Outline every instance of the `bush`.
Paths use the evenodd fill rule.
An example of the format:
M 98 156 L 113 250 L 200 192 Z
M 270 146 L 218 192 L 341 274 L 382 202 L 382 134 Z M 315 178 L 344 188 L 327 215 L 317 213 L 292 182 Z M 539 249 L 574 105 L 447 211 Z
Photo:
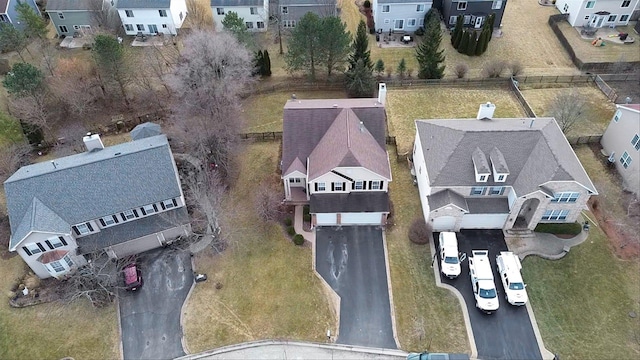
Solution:
M 306 222 L 310 222 L 311 220 L 311 214 L 303 214 L 303 220 Z
M 509 66 L 510 71 L 512 76 L 516 76 L 520 74 L 522 72 L 523 68 L 522 64 L 519 61 L 515 60 L 517 61 L 513 61 Z
M 431 232 L 429 228 L 425 222 L 423 218 L 418 218 L 413 221 L 410 227 L 408 236 L 409 236 L 410 241 L 416 244 L 427 244 L 429 241 L 429 233 Z
M 493 61 L 486 63 L 483 70 L 486 77 L 491 78 L 499 78 L 506 66 L 505 61 L 501 61 L 497 60 L 499 61 Z
M 287 229 L 287 233 L 291 236 L 295 235 L 296 233 L 296 232 L 293 226 L 288 226 Z
M 418 36 L 423 36 L 425 32 L 424 27 L 420 27 L 415 31 L 415 35 Z
M 289 227 L 290 226 L 292 225 L 292 219 L 290 218 L 285 218 L 284 221 L 285 226 Z
M 575 235 L 579 234 L 582 230 L 582 224 L 577 222 L 573 223 L 562 223 L 564 224 L 556 223 L 542 223 L 537 225 L 534 231 L 536 232 L 547 233 L 562 235 Z
M 296 234 L 293 236 L 293 240 L 294 244 L 299 246 L 304 244 L 305 241 L 303 235 L 300 234 Z
M 371 8 L 371 4 L 370 0 L 365 0 L 363 4 L 364 8 L 367 9 Z
M 464 78 L 468 71 L 468 67 L 466 64 L 460 63 L 455 66 L 454 71 L 457 77 L 457 78 L 461 79 Z
M 310 213 L 310 209 L 309 205 L 304 205 L 303 208 L 303 214 L 306 215 Z

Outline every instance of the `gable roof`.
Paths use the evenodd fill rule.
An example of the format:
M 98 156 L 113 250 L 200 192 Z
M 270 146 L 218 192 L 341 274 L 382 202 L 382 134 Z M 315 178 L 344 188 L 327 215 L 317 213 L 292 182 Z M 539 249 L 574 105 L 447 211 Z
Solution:
M 144 8 L 161 9 L 170 7 L 171 0 L 118 0 L 116 7 L 119 9 L 127 9 Z
M 22 167 L 4 182 L 7 206 L 12 234 L 9 248 L 13 248 L 32 230 L 60 231 L 65 226 L 63 233 L 70 233 L 69 226 L 144 205 L 181 196 L 181 190 L 171 152 L 166 136 L 160 135 L 113 146 L 97 151 L 87 152 Z
M 416 120 L 416 128 L 420 137 L 428 175 L 432 186 L 476 186 L 472 155 L 476 148 L 489 155 L 496 147 L 503 155 L 505 166 L 508 166 L 509 175 L 504 183 L 494 183 L 492 177 L 484 185 L 512 186 L 519 196 L 538 190 L 541 185 L 549 181 L 575 181 L 594 194 L 598 194 L 596 190 L 577 157 L 556 122 L 553 118 L 497 119 L 479 121 L 475 119 L 423 120 Z
M 46 11 L 73 10 L 86 10 L 99 11 L 100 9 L 96 8 L 96 0 L 48 0 L 46 4 Z
M 332 99 L 330 100 L 290 100 L 285 104 L 283 120 L 283 129 L 282 168 L 284 176 L 296 170 L 307 173 L 306 165 L 307 160 L 319 144 L 323 142 L 321 149 L 314 154 L 314 166 L 321 171 L 329 166 L 335 167 L 341 164 L 354 164 L 361 161 L 364 166 L 371 166 L 371 170 L 383 176 L 390 175 L 388 170 L 389 164 L 385 148 L 385 139 L 386 135 L 384 106 L 379 103 L 374 99 Z M 348 140 L 355 137 L 359 139 L 368 138 L 365 145 L 356 144 L 352 141 L 352 148 L 349 148 Z M 325 135 L 333 125 L 332 132 L 339 138 L 342 145 L 337 144 L 333 137 Z M 333 145 L 341 147 L 340 156 L 331 154 Z M 375 154 L 363 154 L 363 150 L 376 148 Z M 346 135 L 347 124 L 353 130 L 350 135 Z M 360 120 L 366 131 L 360 132 Z M 331 159 L 321 159 L 326 155 L 330 155 Z M 384 160 L 380 157 L 384 152 Z M 381 169 L 384 164 L 386 170 Z
M 463 210 L 467 212 L 469 211 L 468 207 L 467 202 L 464 197 L 457 193 L 453 191 L 447 189 L 434 193 L 427 197 L 427 198 L 431 211 L 439 209 L 451 204 L 452 204 Z
M 227 6 L 231 7 L 244 6 L 263 6 L 264 4 L 264 0 L 210 0 L 210 5 L 211 7 L 218 6 Z

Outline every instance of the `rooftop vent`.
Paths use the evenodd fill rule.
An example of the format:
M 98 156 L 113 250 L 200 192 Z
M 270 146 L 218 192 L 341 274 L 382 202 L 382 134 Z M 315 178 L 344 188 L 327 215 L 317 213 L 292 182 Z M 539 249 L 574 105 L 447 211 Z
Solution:
M 91 134 L 90 132 L 85 136 L 83 137 L 83 141 L 88 151 L 90 152 L 104 149 L 104 146 L 100 138 L 99 134 Z
M 493 118 L 496 106 L 493 104 L 489 102 L 485 103 L 487 104 L 482 104 L 479 106 L 479 110 L 477 115 L 477 119 L 481 120 L 482 119 L 491 119 Z

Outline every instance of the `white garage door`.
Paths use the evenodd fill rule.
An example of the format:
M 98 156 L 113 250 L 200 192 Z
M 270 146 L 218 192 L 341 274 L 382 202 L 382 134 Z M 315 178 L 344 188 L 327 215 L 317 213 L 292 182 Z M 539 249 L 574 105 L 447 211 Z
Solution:
M 441 216 L 433 219 L 433 231 L 435 232 L 446 231 L 453 231 L 455 230 L 456 218 L 452 216 Z
M 509 214 L 464 214 L 461 223 L 461 229 L 502 229 L 506 221 Z
M 320 213 L 316 214 L 316 222 L 318 226 L 333 226 L 337 225 L 337 214 L 335 213 Z
M 147 236 L 146 236 L 120 244 L 114 245 L 111 248 L 115 254 L 116 258 L 121 258 L 125 256 L 136 254 L 160 247 L 161 243 L 156 234 L 152 234 Z
M 342 213 L 341 218 L 341 225 L 380 225 L 382 217 L 382 213 L 376 212 L 378 213 Z

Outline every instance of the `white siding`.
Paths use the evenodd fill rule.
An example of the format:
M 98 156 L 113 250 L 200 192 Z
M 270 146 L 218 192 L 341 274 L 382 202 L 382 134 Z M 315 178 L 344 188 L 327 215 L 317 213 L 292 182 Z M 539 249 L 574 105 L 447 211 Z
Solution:
M 183 21 L 186 14 L 186 4 L 184 10 L 175 10 L 165 9 L 167 13 L 167 17 L 161 17 L 159 11 L 160 9 L 118 9 L 119 14 L 124 28 L 127 35 L 135 35 L 139 32 L 149 35 L 151 32 L 148 25 L 155 25 L 159 33 L 174 35 L 177 35 L 177 29 L 181 27 Z M 126 10 L 132 10 L 134 17 L 126 17 Z M 133 25 L 133 30 L 127 30 L 126 24 Z M 138 30 L 137 25 L 143 25 L 144 30 Z M 181 11 L 183 18 L 181 21 L 179 17 Z M 175 0 L 171 2 L 173 7 L 176 1 Z M 166 28 L 162 27 L 166 24 Z
M 607 155 L 614 153 L 615 165 L 617 170 L 623 178 L 625 188 L 637 194 L 640 194 L 640 152 L 634 148 L 631 142 L 636 134 L 640 135 L 640 113 L 626 108 L 619 107 L 620 119 L 616 122 L 612 119 L 602 137 L 601 144 Z M 625 151 L 630 155 L 632 160 L 627 168 L 622 167 L 620 160 Z
M 269 19 L 267 6 L 268 2 L 264 1 L 263 7 L 257 7 L 256 14 L 251 14 L 251 6 L 231 6 L 221 7 L 224 9 L 225 15 L 218 15 L 217 10 L 218 6 L 212 6 L 211 8 L 216 31 L 221 31 L 223 28 L 222 21 L 228 12 L 236 12 L 240 18 L 244 19 L 244 22 L 252 22 L 253 28 L 249 31 L 266 31 L 268 26 Z M 264 28 L 258 30 L 257 22 L 264 22 Z
M 37 232 L 31 232 L 19 245 L 16 249 L 16 251 L 39 278 L 49 278 L 51 276 L 43 264 L 36 260 L 43 255 L 43 252 L 31 255 L 29 255 L 23 250 L 23 246 L 30 244 L 40 243 L 44 247 L 47 252 L 52 250 L 46 245 L 45 241 L 50 238 L 59 236 L 63 236 L 68 245 L 55 249 L 58 250 L 68 250 L 72 253 L 74 253 L 77 246 L 75 241 L 69 234 L 60 234 Z
M 507 220 L 509 213 L 505 214 L 463 214 L 462 221 L 460 227 L 462 229 L 502 229 Z
M 429 220 L 430 209 L 427 198 L 431 193 L 430 182 L 423 154 L 423 151 L 420 138 L 416 130 L 416 134 L 414 146 L 414 152 L 413 157 L 414 167 L 416 174 L 419 193 L 422 206 L 424 219 L 427 221 Z
M 586 7 L 588 0 L 557 0 L 556 5 L 557 9 L 562 13 L 569 13 L 568 21 L 571 25 L 576 27 L 583 26 L 590 21 L 594 13 L 601 11 L 606 11 L 613 15 L 617 15 L 615 22 L 609 22 L 606 15 L 601 27 L 612 25 L 627 25 L 630 17 L 638 4 L 639 0 L 632 0 L 629 6 L 625 8 L 621 7 L 623 0 L 596 0 L 593 8 L 586 9 Z M 629 15 L 626 21 L 620 21 L 620 20 L 621 15 Z
M 378 32 L 382 31 L 384 33 L 395 29 L 394 24 L 394 20 L 403 20 L 404 24 L 402 29 L 397 29 L 398 31 L 415 32 L 420 26 L 422 20 L 432 5 L 432 1 L 408 1 L 404 3 L 384 4 L 380 3 L 376 0 L 374 0 L 372 5 L 375 27 Z M 420 12 L 417 11 L 417 5 L 424 5 L 424 11 Z M 389 12 L 382 12 L 383 7 L 389 5 Z M 410 27 L 409 22 L 412 19 L 415 19 L 415 25 Z

